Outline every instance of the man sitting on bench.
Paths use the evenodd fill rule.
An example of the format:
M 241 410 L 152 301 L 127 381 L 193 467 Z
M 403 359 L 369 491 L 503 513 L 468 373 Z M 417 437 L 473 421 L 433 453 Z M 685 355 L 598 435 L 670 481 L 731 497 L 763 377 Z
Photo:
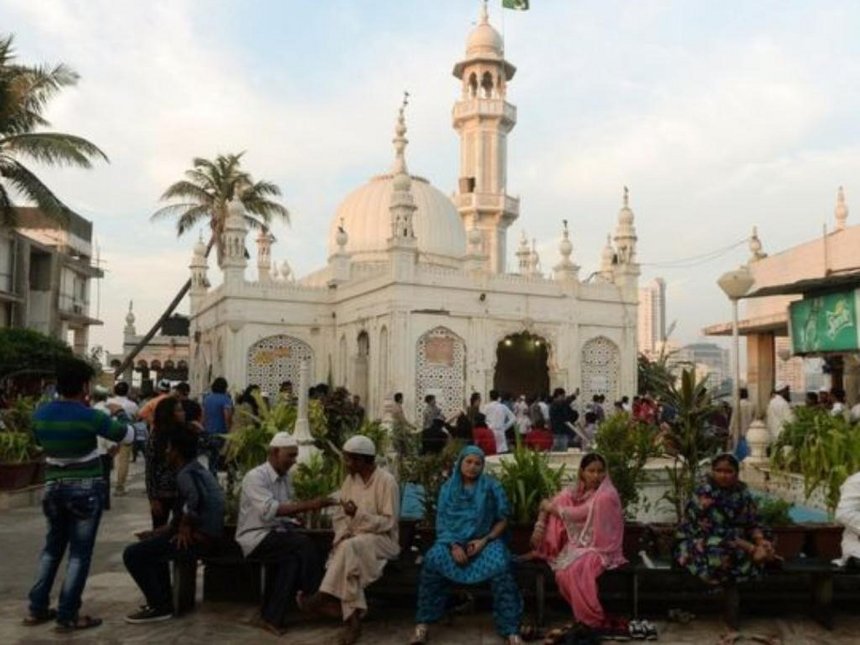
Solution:
M 223 530 L 224 514 L 224 495 L 213 475 L 197 461 L 198 435 L 182 430 L 177 430 L 168 436 L 166 456 L 168 465 L 177 471 L 178 507 L 182 513 L 170 523 L 153 531 L 147 531 L 137 534 L 141 541 L 128 546 L 123 553 L 125 566 L 143 593 L 147 604 L 138 611 L 125 617 L 126 622 L 136 624 L 167 620 L 173 616 L 170 576 L 168 562 L 179 559 L 194 559 L 216 549 Z
M 242 482 L 236 537 L 244 556 L 273 563 L 277 573 L 272 577 L 268 577 L 261 612 L 262 627 L 277 635 L 283 634 L 286 614 L 291 600 L 299 592 L 310 594 L 317 591 L 322 577 L 322 558 L 308 536 L 295 530 L 300 525 L 293 518 L 298 514 L 319 509 L 337 503 L 323 498 L 305 501 L 295 501 L 289 472 L 296 461 L 299 447 L 294 437 L 286 432 L 279 432 L 270 441 L 268 458 L 264 463 L 248 472 Z
M 345 627 L 340 643 L 350 645 L 359 638 L 361 626 L 360 620 L 367 608 L 364 588 L 382 576 L 386 562 L 397 557 L 400 550 L 398 537 L 399 491 L 395 478 L 387 471 L 377 468 L 375 464 L 376 446 L 367 436 L 357 435 L 350 438 L 343 446 L 343 457 L 347 475 L 338 494 L 341 508 L 336 509 L 333 519 L 335 533 L 333 545 L 320 591 L 309 598 L 302 598 L 299 606 L 308 611 L 318 612 L 338 600 Z

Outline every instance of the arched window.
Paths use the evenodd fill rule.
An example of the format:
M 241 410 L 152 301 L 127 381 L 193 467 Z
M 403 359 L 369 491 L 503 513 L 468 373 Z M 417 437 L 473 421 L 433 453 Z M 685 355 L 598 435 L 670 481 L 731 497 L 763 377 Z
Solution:
M 474 71 L 469 77 L 469 82 L 468 80 L 469 88 L 469 97 L 474 99 L 477 95 L 477 90 L 478 86 L 477 77 Z
M 440 326 L 429 331 L 420 337 L 416 346 L 416 419 L 421 419 L 425 408 L 424 399 L 427 394 L 435 395 L 439 406 L 448 417 L 459 411 L 464 402 L 465 388 L 466 347 L 463 340 L 448 328 Z
M 485 72 L 482 77 L 481 85 L 483 98 L 492 98 L 493 87 L 494 87 L 492 75 L 490 72 Z
M 303 360 L 307 360 L 310 365 L 310 381 L 314 382 L 313 367 L 313 351 L 307 343 L 295 337 L 284 335 L 276 335 L 261 339 L 249 348 L 247 354 L 247 383 L 259 384 L 262 391 L 272 393 L 279 392 L 281 382 L 288 380 L 292 381 L 298 391 L 300 365 Z

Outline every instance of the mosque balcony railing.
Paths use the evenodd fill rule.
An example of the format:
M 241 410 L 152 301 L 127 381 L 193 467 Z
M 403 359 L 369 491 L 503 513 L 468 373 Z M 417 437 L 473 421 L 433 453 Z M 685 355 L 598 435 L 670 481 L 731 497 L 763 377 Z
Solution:
M 454 196 L 455 206 L 459 209 L 473 209 L 499 211 L 509 214 L 514 217 L 519 215 L 520 202 L 519 198 L 493 193 L 459 193 Z
M 517 108 L 509 103 L 500 98 L 475 98 L 458 101 L 453 108 L 453 117 L 455 122 L 471 118 L 476 116 L 487 117 L 500 117 L 504 120 L 512 123 L 516 122 L 517 114 Z

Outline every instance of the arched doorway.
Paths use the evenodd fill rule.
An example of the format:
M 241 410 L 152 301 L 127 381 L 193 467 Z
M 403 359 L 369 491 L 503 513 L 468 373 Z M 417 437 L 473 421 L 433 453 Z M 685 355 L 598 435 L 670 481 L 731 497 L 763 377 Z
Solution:
M 527 332 L 522 332 L 507 336 L 498 343 L 496 353 L 496 364 L 493 383 L 493 387 L 501 392 L 507 392 L 516 397 L 523 394 L 527 396 L 548 394 L 550 384 L 548 362 L 549 348 L 544 338 Z

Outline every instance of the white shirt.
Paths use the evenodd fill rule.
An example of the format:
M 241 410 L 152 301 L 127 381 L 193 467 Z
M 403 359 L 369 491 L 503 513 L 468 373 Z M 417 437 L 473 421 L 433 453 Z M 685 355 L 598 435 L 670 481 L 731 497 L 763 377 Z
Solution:
M 836 521 L 844 526 L 842 545 L 842 557 L 834 562 L 844 566 L 849 557 L 860 558 L 860 471 L 847 478 L 840 489 L 840 496 L 835 515 Z
M 496 440 L 496 448 L 499 453 L 507 452 L 508 448 L 505 436 L 505 431 L 511 427 L 516 421 L 516 417 L 508 407 L 499 401 L 491 401 L 483 407 L 482 412 L 485 416 L 487 425 L 493 432 Z
M 138 413 L 139 409 L 138 405 L 133 401 L 127 397 L 119 396 L 114 396 L 107 399 L 107 405 L 118 405 L 122 407 L 128 418 L 129 422 L 133 422 Z
M 790 405 L 780 394 L 775 394 L 769 402 L 767 410 L 767 420 L 766 420 L 771 442 L 776 441 L 784 428 L 784 424 L 793 420 L 793 413 Z
M 246 557 L 254 550 L 272 529 L 289 526 L 292 522 L 288 517 L 276 515 L 280 504 L 295 499 L 289 472 L 281 477 L 267 461 L 248 472 L 242 480 L 241 493 L 236 534 L 236 539 Z

